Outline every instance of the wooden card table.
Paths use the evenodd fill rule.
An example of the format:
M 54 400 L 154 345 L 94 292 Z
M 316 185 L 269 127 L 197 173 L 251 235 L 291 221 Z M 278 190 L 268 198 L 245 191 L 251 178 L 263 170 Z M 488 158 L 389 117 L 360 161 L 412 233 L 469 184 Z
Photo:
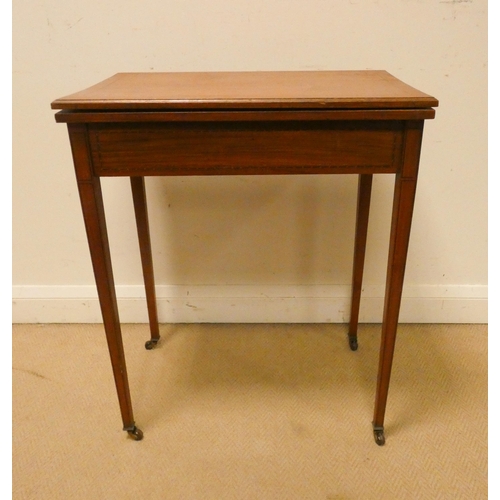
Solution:
M 67 124 L 83 215 L 124 428 L 133 439 L 140 440 L 143 434 L 134 421 L 117 306 L 100 182 L 100 177 L 130 176 L 140 247 L 151 333 L 145 348 L 151 349 L 159 342 L 159 333 L 144 180 L 144 176 L 358 174 L 358 190 L 351 309 L 348 339 L 352 351 L 357 349 L 357 331 L 372 179 L 373 174 L 395 174 L 395 183 L 383 322 L 373 424 L 376 444 L 384 444 L 384 420 L 396 335 L 417 179 L 424 120 L 434 118 L 438 100 L 405 84 L 384 71 L 312 71 L 305 72 L 120 73 L 87 89 L 54 101 L 51 108 L 60 110 L 55 121 Z

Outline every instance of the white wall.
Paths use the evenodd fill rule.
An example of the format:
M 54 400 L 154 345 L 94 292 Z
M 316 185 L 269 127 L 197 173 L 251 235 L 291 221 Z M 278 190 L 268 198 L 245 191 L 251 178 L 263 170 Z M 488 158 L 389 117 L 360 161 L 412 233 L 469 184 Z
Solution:
M 382 69 L 440 100 L 435 120 L 426 121 L 419 182 L 401 320 L 420 322 L 487 322 L 487 0 L 253 0 L 180 0 L 106 1 L 13 0 L 13 318 L 15 322 L 43 322 L 100 321 L 66 129 L 54 121 L 49 102 L 122 71 L 190 71 Z M 347 321 L 357 179 L 351 176 L 291 177 L 147 178 L 154 257 L 161 321 Z M 103 185 L 114 268 L 123 321 L 146 321 L 138 250 L 128 179 L 103 179 Z M 362 321 L 380 321 L 386 265 L 393 177 L 375 178 L 368 244 Z

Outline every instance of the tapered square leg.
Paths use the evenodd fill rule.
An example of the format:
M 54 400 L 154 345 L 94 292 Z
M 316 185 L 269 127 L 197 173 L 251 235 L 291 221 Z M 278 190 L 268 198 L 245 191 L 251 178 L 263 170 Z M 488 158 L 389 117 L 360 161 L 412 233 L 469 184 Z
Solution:
M 373 174 L 360 174 L 358 180 L 357 212 L 356 219 L 356 224 L 352 284 L 352 291 L 351 310 L 348 337 L 350 349 L 355 351 L 358 347 L 357 333 L 362 285 L 362 281 L 364 266 L 370 204 Z
M 384 422 L 398 323 L 410 234 L 417 182 L 418 169 L 423 128 L 423 122 L 412 121 L 407 123 L 406 128 L 403 161 L 401 171 L 396 175 L 393 206 L 386 287 L 379 363 L 373 423 L 375 442 L 381 446 L 385 443 Z
M 87 145 L 87 130 L 84 124 L 68 124 L 68 128 L 73 156 L 80 198 L 92 263 L 112 367 L 123 423 L 123 428 L 133 439 L 138 440 L 142 439 L 142 432 L 135 425 L 133 414 L 123 345 L 108 241 L 101 187 L 99 178 L 93 175 L 91 159 Z
M 156 299 L 152 256 L 147 207 L 144 177 L 130 177 L 139 242 L 146 297 L 151 335 L 151 339 L 147 341 L 145 345 L 146 349 L 151 349 L 156 346 L 160 338 Z

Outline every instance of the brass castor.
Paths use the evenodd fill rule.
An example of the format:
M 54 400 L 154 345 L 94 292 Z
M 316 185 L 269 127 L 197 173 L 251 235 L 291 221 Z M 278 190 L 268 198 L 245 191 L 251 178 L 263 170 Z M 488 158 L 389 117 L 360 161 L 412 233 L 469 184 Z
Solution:
M 382 446 L 385 444 L 385 440 L 384 429 L 383 427 L 375 427 L 375 425 L 373 429 L 375 441 L 377 445 Z
M 160 339 L 150 339 L 145 343 L 145 347 L 147 350 L 151 350 L 158 344 L 159 340 Z
M 143 433 L 139 428 L 134 425 L 135 426 L 131 429 L 127 429 L 128 434 L 133 440 L 138 441 L 142 440 L 143 438 Z
M 348 336 L 349 344 L 349 346 L 352 351 L 356 351 L 358 348 L 358 341 L 356 336 Z

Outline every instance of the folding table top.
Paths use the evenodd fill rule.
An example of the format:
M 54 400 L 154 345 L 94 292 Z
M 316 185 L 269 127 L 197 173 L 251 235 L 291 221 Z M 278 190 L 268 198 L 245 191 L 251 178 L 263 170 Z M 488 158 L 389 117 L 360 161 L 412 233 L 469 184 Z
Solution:
M 420 109 L 438 106 L 437 99 L 406 84 L 385 71 L 364 70 L 357 71 L 219 72 L 119 73 L 99 83 L 79 92 L 57 99 L 51 105 L 53 109 L 90 111 L 121 110 L 175 110 L 232 109 L 236 110 L 255 109 L 265 110 L 271 109 Z

